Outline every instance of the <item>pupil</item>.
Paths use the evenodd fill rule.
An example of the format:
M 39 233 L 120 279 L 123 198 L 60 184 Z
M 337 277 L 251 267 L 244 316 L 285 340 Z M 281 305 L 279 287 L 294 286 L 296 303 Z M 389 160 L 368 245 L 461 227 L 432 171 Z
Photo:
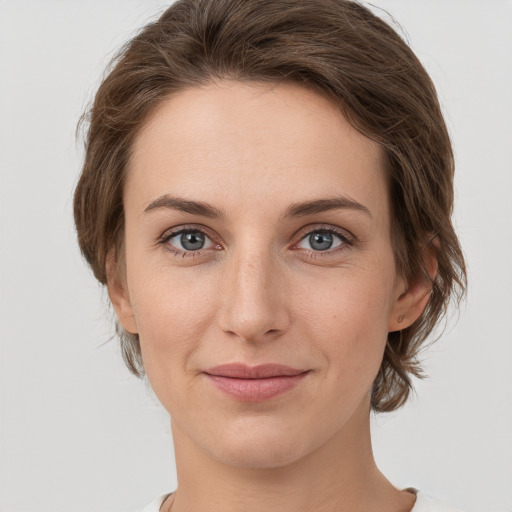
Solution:
M 202 248 L 204 244 L 204 235 L 198 232 L 192 233 L 185 233 L 181 235 L 181 243 L 184 248 L 188 250 L 198 250 Z
M 333 240 L 332 234 L 328 233 L 318 233 L 310 235 L 310 243 L 312 248 L 316 250 L 323 251 L 328 249 L 332 246 Z

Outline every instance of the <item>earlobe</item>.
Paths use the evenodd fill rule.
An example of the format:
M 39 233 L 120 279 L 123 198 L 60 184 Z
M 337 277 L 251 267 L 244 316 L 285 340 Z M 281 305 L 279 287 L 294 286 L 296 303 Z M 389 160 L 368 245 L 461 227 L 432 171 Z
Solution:
M 132 334 L 138 334 L 138 330 L 133 311 L 125 280 L 121 274 L 125 274 L 117 267 L 114 254 L 109 254 L 107 261 L 107 288 L 109 297 L 119 321 L 125 330 Z
M 391 332 L 398 331 L 406 328 L 413 324 L 421 315 L 425 309 L 429 301 L 432 291 L 432 285 L 437 273 L 438 264 L 434 248 L 430 246 L 430 242 L 436 245 L 436 240 L 431 240 L 425 248 L 423 252 L 424 267 L 429 276 L 420 275 L 406 286 L 402 280 L 400 280 L 401 291 L 396 299 L 391 312 L 389 320 L 388 331 Z
M 406 328 L 413 324 L 421 315 L 427 306 L 431 294 L 430 283 L 425 282 L 421 283 L 416 283 L 408 289 L 405 293 L 400 296 L 396 302 L 389 320 L 388 332 L 398 331 Z

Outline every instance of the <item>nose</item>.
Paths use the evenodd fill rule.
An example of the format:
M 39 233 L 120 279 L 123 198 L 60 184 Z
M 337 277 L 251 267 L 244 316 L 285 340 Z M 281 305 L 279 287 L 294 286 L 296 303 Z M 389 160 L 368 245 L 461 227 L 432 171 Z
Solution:
M 288 328 L 290 321 L 287 291 L 284 282 L 284 277 L 276 257 L 272 257 L 268 250 L 261 249 L 248 252 L 241 250 L 230 259 L 225 268 L 224 278 L 219 293 L 221 297 L 218 319 L 220 328 L 226 333 L 251 343 L 257 343 L 271 340 L 282 335 Z

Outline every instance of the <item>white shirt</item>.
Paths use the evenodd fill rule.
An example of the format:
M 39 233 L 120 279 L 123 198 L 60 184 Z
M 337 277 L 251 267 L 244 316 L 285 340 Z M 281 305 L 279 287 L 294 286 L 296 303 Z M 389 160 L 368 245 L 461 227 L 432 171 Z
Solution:
M 411 511 L 412 512 L 461 512 L 460 510 L 443 503 L 428 496 L 416 490 L 416 501 Z M 156 499 L 143 509 L 141 512 L 159 512 L 161 506 L 168 494 L 165 494 Z M 408 490 L 413 491 L 413 488 Z

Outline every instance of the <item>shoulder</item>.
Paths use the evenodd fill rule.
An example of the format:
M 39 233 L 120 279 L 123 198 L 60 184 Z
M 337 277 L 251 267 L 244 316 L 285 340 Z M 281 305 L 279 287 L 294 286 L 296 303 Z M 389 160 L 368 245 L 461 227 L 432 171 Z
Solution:
M 417 498 L 413 508 L 410 512 L 462 512 L 461 510 L 454 507 L 440 500 L 438 500 L 424 494 L 424 493 L 417 491 L 416 494 Z
M 168 493 L 158 497 L 141 510 L 136 512 L 159 512 L 161 506 L 165 499 L 172 493 Z

